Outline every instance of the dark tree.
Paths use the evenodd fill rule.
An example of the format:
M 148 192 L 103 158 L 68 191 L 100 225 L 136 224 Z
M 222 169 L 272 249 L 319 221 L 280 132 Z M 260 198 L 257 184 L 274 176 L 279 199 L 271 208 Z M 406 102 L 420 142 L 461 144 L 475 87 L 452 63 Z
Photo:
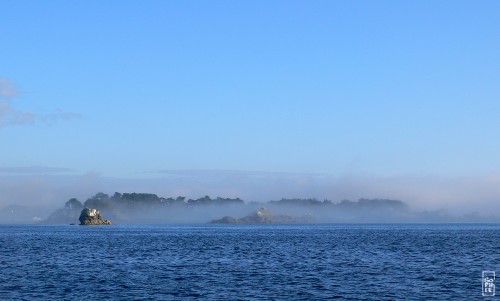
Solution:
M 83 207 L 82 203 L 77 199 L 76 198 L 72 198 L 65 203 L 65 208 L 74 209 L 82 209 Z

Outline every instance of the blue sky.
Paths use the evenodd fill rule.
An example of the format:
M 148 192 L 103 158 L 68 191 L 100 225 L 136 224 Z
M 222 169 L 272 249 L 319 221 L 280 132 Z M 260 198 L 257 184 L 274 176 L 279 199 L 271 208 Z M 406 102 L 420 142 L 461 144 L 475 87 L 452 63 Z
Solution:
M 143 177 L 145 172 L 164 170 L 235 170 L 301 173 L 326 173 L 331 175 L 422 176 L 479 176 L 500 173 L 500 1 L 54 1 L 22 1 L 3 1 L 0 5 L 1 30 L 0 65 L 0 166 L 6 170 L 47 167 L 47 172 L 71 170 L 76 173 L 94 172 L 112 177 Z

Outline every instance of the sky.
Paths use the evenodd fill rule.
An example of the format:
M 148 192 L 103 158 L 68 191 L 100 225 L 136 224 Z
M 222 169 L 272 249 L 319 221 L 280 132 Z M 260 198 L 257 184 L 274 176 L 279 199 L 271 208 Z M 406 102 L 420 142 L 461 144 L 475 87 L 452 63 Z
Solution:
M 50 177 L 100 178 L 143 181 L 151 178 L 173 188 L 163 193 L 177 192 L 166 172 L 180 174 L 188 172 L 206 180 L 215 172 L 237 171 L 245 175 L 257 172 L 268 176 L 306 177 L 311 185 L 295 194 L 316 197 L 341 197 L 331 191 L 349 178 L 354 197 L 363 192 L 376 194 L 378 190 L 365 190 L 383 181 L 383 195 L 364 195 L 368 197 L 406 197 L 422 203 L 462 197 L 465 182 L 470 196 L 488 191 L 487 200 L 500 202 L 500 97 L 500 1 L 306 1 L 44 1 L 0 1 L 1 38 L 0 55 L 0 176 L 4 179 L 0 202 L 23 201 L 18 191 L 27 189 L 23 181 L 42 180 L 55 187 Z M 231 194 L 249 195 L 248 187 L 259 190 L 254 183 Z M 64 196 L 51 191 L 45 198 L 59 201 Z M 278 192 L 285 194 L 295 185 L 292 181 Z M 154 187 L 141 184 L 138 188 L 154 191 Z M 90 185 L 86 193 L 103 187 Z M 403 194 L 397 193 L 402 187 L 410 187 Z M 105 186 L 110 192 L 117 186 Z M 261 198 L 278 194 L 262 194 Z

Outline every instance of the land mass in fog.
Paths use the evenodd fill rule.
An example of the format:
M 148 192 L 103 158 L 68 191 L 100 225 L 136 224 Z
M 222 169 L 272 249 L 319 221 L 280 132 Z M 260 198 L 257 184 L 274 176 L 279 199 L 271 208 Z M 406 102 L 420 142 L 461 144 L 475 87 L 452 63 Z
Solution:
M 336 202 L 330 200 L 304 199 L 284 199 L 265 202 L 246 202 L 239 198 L 212 198 L 208 196 L 196 199 L 186 198 L 181 196 L 165 198 L 149 193 L 116 193 L 110 195 L 103 193 L 98 193 L 82 202 L 75 198 L 66 201 L 63 207 L 50 214 L 45 218 L 38 218 L 37 222 L 60 224 L 77 223 L 81 210 L 86 207 L 97 209 L 115 223 L 207 223 L 213 221 L 229 223 L 258 223 L 258 219 L 250 218 L 259 212 L 259 208 L 265 208 L 265 218 L 261 222 L 277 222 L 281 223 L 294 222 L 339 223 L 352 222 L 458 222 L 491 221 L 498 222 L 499 218 L 493 217 L 486 219 L 473 215 L 454 217 L 443 211 L 413 211 L 404 201 L 385 199 L 360 199 L 356 201 L 344 200 Z

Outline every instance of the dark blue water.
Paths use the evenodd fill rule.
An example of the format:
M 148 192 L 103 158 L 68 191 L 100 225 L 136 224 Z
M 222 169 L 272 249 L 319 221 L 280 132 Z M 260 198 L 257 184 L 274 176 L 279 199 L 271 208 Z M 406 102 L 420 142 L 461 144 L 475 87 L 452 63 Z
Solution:
M 481 272 L 485 270 L 500 271 L 500 225 L 322 225 L 216 226 L 209 225 L 187 226 L 158 225 L 124 226 L 16 226 L 0 226 L 0 300 L 144 300 L 328 300 L 481 300 Z

